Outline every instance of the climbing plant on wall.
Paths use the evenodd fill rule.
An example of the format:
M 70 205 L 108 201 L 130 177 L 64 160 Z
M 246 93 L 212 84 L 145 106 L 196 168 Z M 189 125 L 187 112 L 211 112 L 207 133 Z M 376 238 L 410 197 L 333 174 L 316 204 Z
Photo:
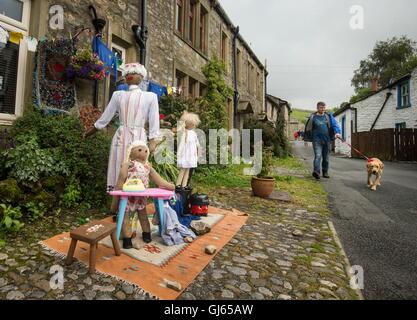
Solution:
M 227 110 L 228 99 L 232 99 L 233 92 L 232 88 L 227 83 L 225 79 L 226 73 L 226 68 L 223 62 L 218 57 L 214 56 L 203 68 L 202 70 L 207 82 L 207 94 L 200 99 L 198 106 L 198 112 L 202 121 L 201 129 L 205 130 L 210 129 L 214 129 L 227 128 L 228 115 Z

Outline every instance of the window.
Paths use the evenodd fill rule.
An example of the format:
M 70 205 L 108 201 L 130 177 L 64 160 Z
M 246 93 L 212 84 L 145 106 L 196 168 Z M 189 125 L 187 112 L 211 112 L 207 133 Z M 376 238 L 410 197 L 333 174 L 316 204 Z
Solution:
M 199 48 L 203 53 L 207 53 L 207 25 L 208 21 L 207 16 L 208 18 L 208 13 L 206 9 L 202 6 L 200 4 L 200 12 L 199 31 L 199 37 L 200 41 L 199 44 Z
M 227 65 L 227 49 L 228 39 L 227 35 L 223 32 L 221 34 L 221 58 L 223 62 Z
M 240 83 L 241 81 L 241 66 L 242 54 L 241 50 L 237 49 L 236 67 L 237 71 L 236 74 L 237 72 L 237 78 Z
M 22 0 L 0 0 L 0 20 L 11 25 L 15 26 L 24 30 L 28 29 L 29 22 L 30 8 L 30 1 Z
M 407 82 L 403 82 L 398 85 L 398 101 L 397 108 L 404 108 L 411 107 L 410 98 L 410 81 L 405 81 Z
M 185 9 L 184 0 L 177 0 L 176 9 L 176 30 L 182 34 L 184 30 L 184 13 Z
M 341 120 L 342 138 L 345 142 L 346 138 L 346 116 L 343 116 Z
M 248 61 L 247 68 L 248 66 L 247 74 L 248 72 L 248 90 L 250 94 L 255 94 L 255 91 L 256 85 L 254 77 L 255 77 L 254 72 L 255 69 L 253 65 Z
M 175 76 L 175 80 L 174 87 L 175 87 L 181 91 L 181 95 L 187 89 L 186 86 L 186 78 L 187 76 L 185 74 L 178 70 L 176 70 Z
M 27 45 L 24 40 L 17 43 L 9 42 L 0 51 L 0 125 L 9 125 L 19 116 L 23 113 L 25 82 L 25 74 L 27 58 Z M 0 28 L 10 32 L 16 32 L 24 36 L 27 34 L 29 24 L 30 8 L 30 1 L 7 0 L 1 0 L 0 5 Z
M 191 0 L 189 5 L 188 20 L 188 40 L 194 45 L 195 45 L 196 35 L 196 13 L 197 5 L 196 1 L 192 0 Z
M 23 3 L 22 1 L 14 0 L 2 0 L 2 4 L 0 6 L 0 14 L 1 14 L 12 19 L 17 21 L 22 22 L 23 16 Z
M 261 73 L 257 72 L 256 81 L 256 94 L 258 98 L 261 97 L 261 83 L 260 74 Z
M 188 96 L 192 98 L 197 98 L 199 93 L 198 88 L 198 81 L 190 77 L 189 76 L 188 83 Z
M 199 91 L 199 96 L 202 97 L 206 95 L 207 93 L 207 86 L 201 83 L 200 82 Z
M 124 63 L 126 60 L 126 49 L 118 45 L 113 43 L 112 46 L 112 52 L 116 55 L 117 59 L 121 60 Z M 109 100 L 110 100 L 114 92 L 117 88 L 118 83 L 116 83 L 116 80 L 113 73 L 111 73 L 110 76 L 109 96 Z M 118 71 L 118 81 L 121 77 L 121 73 L 122 72 Z
M 404 122 L 400 123 L 396 123 L 395 126 L 396 129 L 406 129 L 406 123 Z
M 17 74 L 19 51 L 19 46 L 13 43 L 9 42 L 7 46 L 0 50 L 0 113 L 15 115 L 16 100 L 17 78 Z

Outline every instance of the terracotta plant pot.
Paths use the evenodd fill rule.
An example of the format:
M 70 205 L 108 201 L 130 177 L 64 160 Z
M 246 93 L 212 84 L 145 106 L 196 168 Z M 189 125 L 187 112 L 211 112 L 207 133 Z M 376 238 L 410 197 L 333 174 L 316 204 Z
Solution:
M 256 177 L 252 177 L 251 184 L 252 190 L 255 196 L 265 198 L 269 197 L 274 190 L 276 185 L 276 181 L 275 178 L 269 177 L 264 177 L 260 178 Z

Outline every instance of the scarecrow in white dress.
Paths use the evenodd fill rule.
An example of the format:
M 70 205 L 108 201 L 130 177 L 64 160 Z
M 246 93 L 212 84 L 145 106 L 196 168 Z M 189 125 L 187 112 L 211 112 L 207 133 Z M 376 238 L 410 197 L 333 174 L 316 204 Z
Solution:
M 186 187 L 188 184 L 190 169 L 197 168 L 198 162 L 198 158 L 200 147 L 199 141 L 196 133 L 194 129 L 197 128 L 200 123 L 199 115 L 192 113 L 185 112 L 180 119 L 180 121 L 182 128 L 178 132 L 179 141 L 178 145 L 177 158 L 177 165 L 180 170 L 180 172 L 176 182 L 177 186 Z
M 107 180 L 107 190 L 114 190 L 116 185 L 122 163 L 126 157 L 126 153 L 129 146 L 134 141 L 142 141 L 146 143 L 149 138 L 149 148 L 150 152 L 154 152 L 156 145 L 156 140 L 159 135 L 160 125 L 159 108 L 157 95 L 151 92 L 145 92 L 140 89 L 139 85 L 146 76 L 147 72 L 144 66 L 138 63 L 126 64 L 121 75 L 125 78 L 129 87 L 129 91 L 115 91 L 107 107 L 99 119 L 95 122 L 94 126 L 83 135 L 87 137 L 93 134 L 98 130 L 104 129 L 117 114 L 119 118 L 119 127 L 115 133 L 112 141 L 108 165 Z M 117 209 L 112 204 L 111 212 L 116 213 Z M 149 136 L 148 137 L 145 129 L 148 125 Z M 113 204 L 117 203 L 113 200 Z

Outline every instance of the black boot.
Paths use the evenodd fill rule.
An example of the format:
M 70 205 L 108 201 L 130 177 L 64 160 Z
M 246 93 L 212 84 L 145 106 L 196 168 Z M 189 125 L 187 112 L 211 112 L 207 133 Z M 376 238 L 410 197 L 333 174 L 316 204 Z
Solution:
M 150 243 L 152 241 L 151 237 L 151 233 L 149 232 L 142 232 L 142 237 L 144 242 L 146 243 Z
M 125 249 L 129 249 L 133 248 L 132 239 L 133 238 L 123 238 L 123 248 Z

